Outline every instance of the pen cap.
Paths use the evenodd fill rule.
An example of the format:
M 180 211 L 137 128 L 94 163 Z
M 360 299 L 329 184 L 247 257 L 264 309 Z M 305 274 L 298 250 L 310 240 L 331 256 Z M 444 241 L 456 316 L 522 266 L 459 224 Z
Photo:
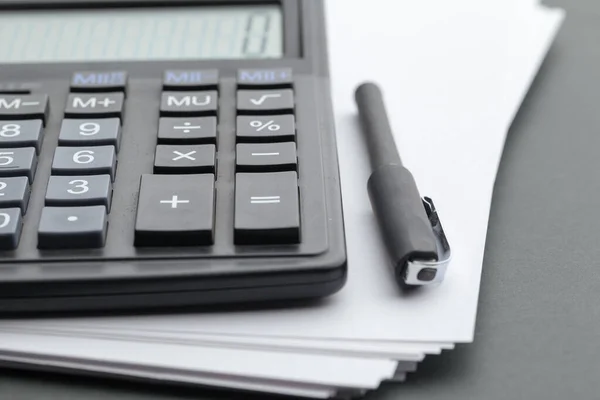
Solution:
M 376 216 L 398 283 L 403 284 L 405 270 L 409 261 L 438 261 L 437 242 L 425 209 L 415 181 L 411 173 L 401 165 L 388 165 L 375 170 L 369 178 L 367 188 L 373 211 Z

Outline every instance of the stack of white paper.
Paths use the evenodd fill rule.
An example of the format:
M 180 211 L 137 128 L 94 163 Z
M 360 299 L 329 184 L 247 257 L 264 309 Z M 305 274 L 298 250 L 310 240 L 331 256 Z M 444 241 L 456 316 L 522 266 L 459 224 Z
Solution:
M 533 1 L 429 0 L 416 2 L 383 0 L 358 1 L 332 0 L 327 3 L 332 80 L 340 159 L 349 256 L 349 279 L 342 291 L 318 304 L 295 308 L 203 314 L 0 322 L 0 357 L 5 363 L 207 385 L 319 398 L 343 394 L 359 394 L 377 388 L 383 380 L 403 380 L 425 356 L 453 348 L 454 343 L 472 342 L 486 233 L 493 187 L 506 133 L 563 19 L 563 11 L 543 8 Z M 421 193 L 434 198 L 455 254 L 444 284 L 405 295 L 394 284 L 366 192 L 369 167 L 359 128 L 353 98 L 354 88 L 364 80 L 375 80 L 383 87 L 400 153 L 420 186 Z

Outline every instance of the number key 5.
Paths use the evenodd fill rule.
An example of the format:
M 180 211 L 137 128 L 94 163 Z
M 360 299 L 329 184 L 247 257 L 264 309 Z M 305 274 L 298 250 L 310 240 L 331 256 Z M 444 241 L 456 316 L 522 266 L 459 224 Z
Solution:
M 110 175 L 111 179 L 114 180 L 117 160 L 115 146 L 100 146 L 96 147 L 57 147 L 55 151 L 52 167 L 52 174 L 65 176 L 80 175 L 101 175 L 105 174 Z

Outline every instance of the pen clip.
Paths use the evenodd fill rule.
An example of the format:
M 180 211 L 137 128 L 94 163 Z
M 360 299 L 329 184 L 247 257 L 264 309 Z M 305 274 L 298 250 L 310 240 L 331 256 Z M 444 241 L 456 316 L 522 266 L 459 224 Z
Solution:
M 420 286 L 438 284 L 443 281 L 452 257 L 451 248 L 444 231 L 437 211 L 432 199 L 427 196 L 422 199 L 424 207 L 435 237 L 438 255 L 439 260 L 409 260 L 405 269 L 404 284 L 415 286 Z

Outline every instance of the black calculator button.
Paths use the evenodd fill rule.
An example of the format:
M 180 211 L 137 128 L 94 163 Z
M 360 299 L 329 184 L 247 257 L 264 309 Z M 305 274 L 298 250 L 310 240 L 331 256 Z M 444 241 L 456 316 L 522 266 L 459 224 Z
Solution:
M 108 117 L 121 118 L 124 107 L 124 93 L 103 93 L 93 94 L 75 93 L 68 96 L 67 104 L 64 115 L 68 118 L 83 118 Z
M 118 150 L 120 142 L 121 130 L 120 118 L 107 118 L 105 119 L 92 119 L 88 120 L 74 119 L 64 119 L 60 130 L 59 141 L 59 146 L 91 146 L 112 145 Z
M 98 146 L 96 147 L 57 147 L 55 151 L 52 166 L 52 175 L 96 175 L 109 174 L 114 181 L 117 160 L 114 146 Z
M 19 208 L 24 215 L 26 213 L 31 191 L 28 179 L 27 177 L 13 177 L 9 178 L 0 178 L 0 208 Z
M 135 246 L 173 246 L 212 245 L 214 238 L 215 188 L 214 175 L 210 174 L 203 175 L 142 175 L 141 182 L 135 229 Z
M 112 196 L 112 188 L 111 177 L 108 175 L 93 175 L 89 176 L 51 176 L 48 183 L 45 200 L 45 205 L 50 206 L 79 206 L 102 205 L 110 211 L 110 204 Z
M 238 172 L 263 172 L 286 171 L 295 171 L 297 163 L 296 145 L 291 141 L 286 143 L 250 144 L 238 144 L 236 147 L 236 166 Z
M 217 117 L 176 118 L 166 117 L 159 119 L 158 142 L 164 144 L 180 144 L 184 143 L 191 144 L 212 144 L 216 143 L 217 133 Z
M 244 69 L 238 70 L 237 78 L 238 88 L 244 88 L 256 89 L 259 88 L 291 88 L 293 81 L 292 68 L 273 68 L 271 69 Z
M 39 155 L 42 139 L 43 124 L 42 120 L 13 120 L 0 122 L 0 147 L 6 148 L 9 147 L 34 147 Z
M 300 238 L 299 191 L 296 172 L 280 172 L 276 173 L 236 173 L 235 194 L 235 244 L 291 244 L 298 243 Z
M 295 119 L 293 115 L 274 115 L 272 116 L 238 116 L 236 122 L 236 134 L 238 142 L 266 142 L 295 141 Z
M 208 90 L 210 89 L 217 90 L 219 81 L 219 72 L 215 69 L 210 69 L 206 70 L 168 70 L 164 72 L 163 79 L 163 90 L 197 90 L 201 89 Z
M 154 167 L 154 173 L 178 174 L 213 173 L 215 168 L 216 149 L 214 145 L 158 145 L 156 149 Z
M 28 147 L 26 148 L 8 148 L 0 149 L 0 177 L 7 177 L 24 176 L 28 177 L 29 181 L 32 182 L 35 175 L 37 164 L 36 150 L 32 147 Z
M 43 207 L 38 230 L 38 248 L 43 249 L 84 248 L 99 248 L 104 246 L 106 237 L 108 220 L 105 206 L 92 206 L 90 207 Z
M 22 219 L 21 210 L 18 208 L 7 208 L 3 209 L 0 209 L 0 250 L 12 250 L 17 248 L 19 242 L 22 229 Z
M 290 89 L 285 89 L 281 90 L 239 90 L 237 93 L 237 109 L 239 114 L 254 115 L 287 114 L 294 112 L 294 92 Z
M 218 91 L 182 92 L 171 92 L 165 92 L 162 94 L 160 112 L 161 116 L 216 116 L 218 105 Z
M 33 95 L 0 95 L 0 120 L 29 119 L 41 119 L 44 123 L 47 119 L 49 111 L 49 103 L 48 96 L 44 94 L 35 94 Z
M 83 71 L 81 72 L 76 72 L 72 75 L 71 82 L 71 92 L 112 92 L 125 91 L 128 79 L 127 72 L 123 71 Z

